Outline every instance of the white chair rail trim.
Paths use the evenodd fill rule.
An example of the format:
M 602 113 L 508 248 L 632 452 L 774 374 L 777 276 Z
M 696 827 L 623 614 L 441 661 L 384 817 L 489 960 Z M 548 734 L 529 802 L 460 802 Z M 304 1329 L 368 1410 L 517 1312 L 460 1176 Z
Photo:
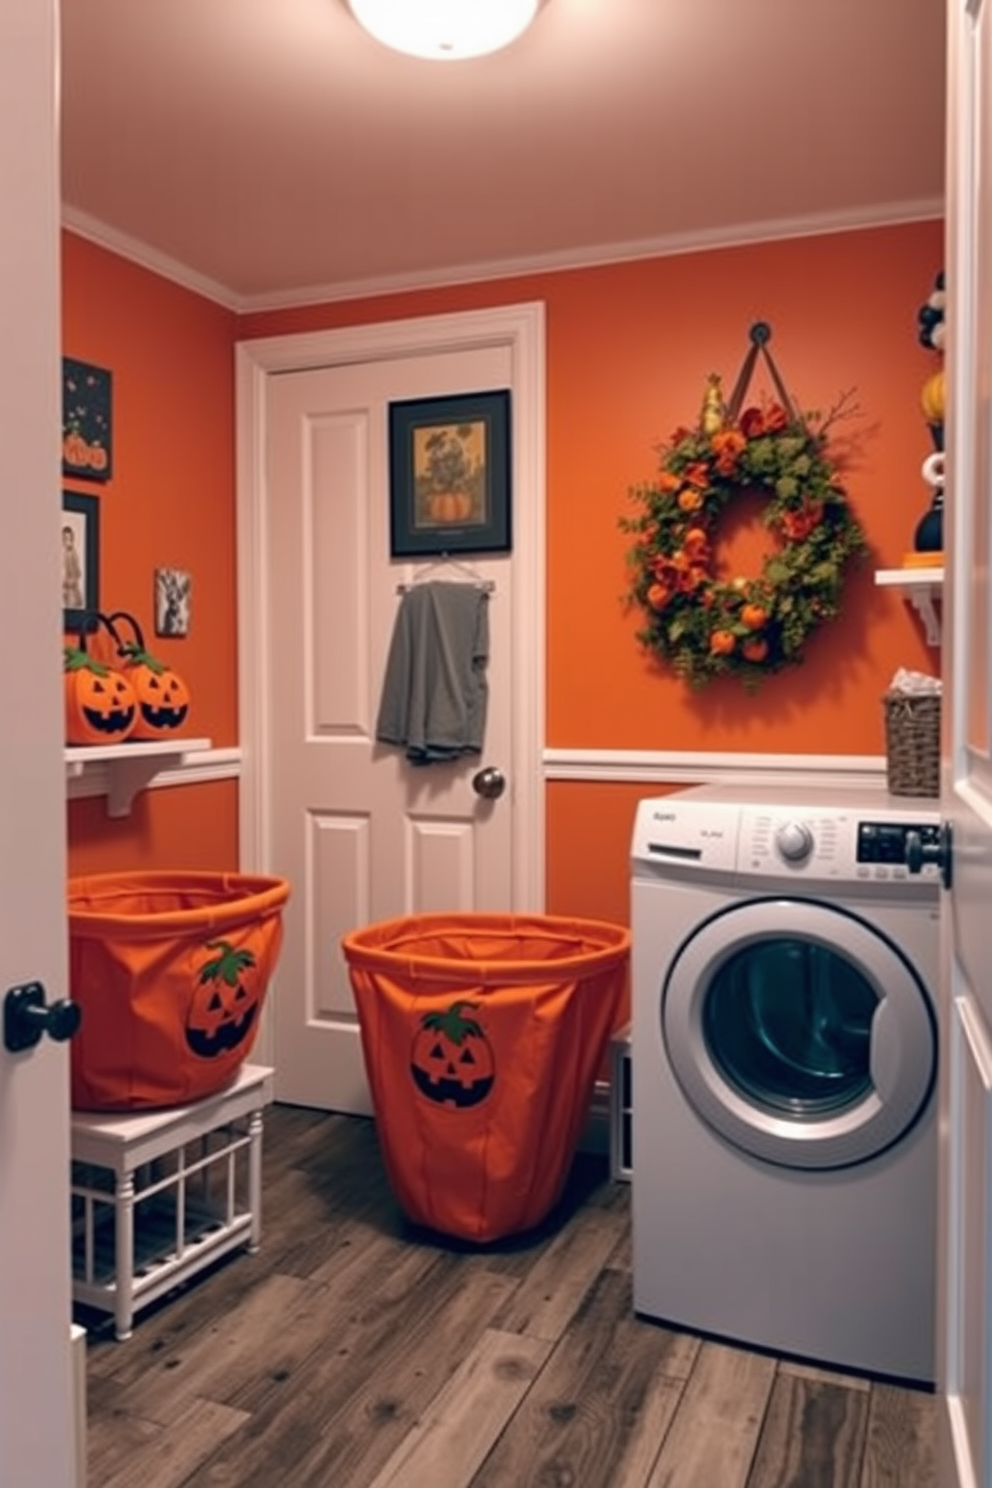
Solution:
M 886 758 L 880 755 L 778 755 L 753 753 L 560 749 L 544 749 L 542 761 L 544 780 L 661 784 L 699 784 L 742 779 L 765 785 L 809 785 L 831 783 L 860 787 L 884 787 L 886 780 Z M 147 788 L 171 787 L 241 777 L 242 749 L 232 747 L 211 749 L 187 756 L 182 766 L 164 769 L 154 776 Z M 84 772 L 67 780 L 69 798 L 108 794 L 109 765 L 95 760 Z
M 754 784 L 807 786 L 831 784 L 861 788 L 886 786 L 886 758 L 880 755 L 809 755 L 708 752 L 545 749 L 543 756 L 544 779 L 653 784 L 703 784 L 745 780 Z

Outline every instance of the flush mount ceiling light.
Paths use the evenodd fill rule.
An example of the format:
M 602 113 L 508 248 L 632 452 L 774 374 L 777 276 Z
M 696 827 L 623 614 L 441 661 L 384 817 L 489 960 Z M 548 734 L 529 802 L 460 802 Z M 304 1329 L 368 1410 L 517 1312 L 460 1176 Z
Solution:
M 349 7 L 357 20 L 372 36 L 389 47 L 418 57 L 439 60 L 456 60 L 483 55 L 502 49 L 524 32 L 544 0 L 348 0 Z

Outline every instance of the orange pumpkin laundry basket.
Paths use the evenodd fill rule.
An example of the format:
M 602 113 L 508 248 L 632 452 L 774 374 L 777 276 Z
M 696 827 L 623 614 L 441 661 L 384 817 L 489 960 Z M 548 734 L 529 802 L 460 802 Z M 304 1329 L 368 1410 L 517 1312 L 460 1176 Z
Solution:
M 595 1079 L 614 1026 L 626 981 L 630 942 L 628 929 L 604 922 L 537 915 L 456 914 L 411 916 L 375 924 L 344 937 L 343 947 L 357 1004 L 363 1052 L 386 1170 L 397 1198 L 413 1221 L 468 1240 L 488 1241 L 532 1227 L 547 1215 L 560 1195 L 587 1116 Z
M 81 1110 L 113 1110 L 171 1106 L 198 1101 L 233 1081 L 255 1041 L 264 996 L 282 944 L 282 910 L 290 891 L 284 879 L 235 873 L 150 871 L 77 877 L 69 881 L 70 989 L 84 1016 L 71 1048 L 72 1105 Z

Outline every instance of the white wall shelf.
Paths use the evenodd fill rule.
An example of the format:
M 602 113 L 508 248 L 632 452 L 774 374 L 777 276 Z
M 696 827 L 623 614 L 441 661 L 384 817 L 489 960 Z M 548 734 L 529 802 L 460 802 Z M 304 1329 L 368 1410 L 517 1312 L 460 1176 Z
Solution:
M 68 781 L 99 767 L 105 777 L 108 815 L 112 817 L 128 816 L 135 795 L 148 786 L 155 776 L 165 770 L 182 769 L 187 756 L 211 749 L 211 740 L 206 738 L 179 738 L 150 742 L 127 742 L 115 745 L 69 746 L 64 750 Z
M 922 566 L 875 571 L 875 581 L 877 585 L 900 588 L 919 615 L 924 625 L 927 643 L 938 648 L 941 643 L 941 624 L 936 602 L 941 597 L 944 574 L 943 566 Z

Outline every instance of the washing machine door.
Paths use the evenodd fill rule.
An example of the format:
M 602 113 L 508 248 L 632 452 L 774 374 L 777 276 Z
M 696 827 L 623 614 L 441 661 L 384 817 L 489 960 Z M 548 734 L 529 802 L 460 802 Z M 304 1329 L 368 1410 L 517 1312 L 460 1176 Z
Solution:
M 912 1126 L 928 1100 L 936 1074 L 936 1031 L 927 991 L 907 961 L 881 933 L 856 916 L 830 906 L 797 900 L 756 900 L 731 907 L 703 923 L 681 948 L 670 968 L 662 996 L 662 1031 L 669 1062 L 687 1100 L 712 1128 L 740 1148 L 770 1163 L 809 1169 L 840 1167 L 864 1161 L 892 1144 Z

